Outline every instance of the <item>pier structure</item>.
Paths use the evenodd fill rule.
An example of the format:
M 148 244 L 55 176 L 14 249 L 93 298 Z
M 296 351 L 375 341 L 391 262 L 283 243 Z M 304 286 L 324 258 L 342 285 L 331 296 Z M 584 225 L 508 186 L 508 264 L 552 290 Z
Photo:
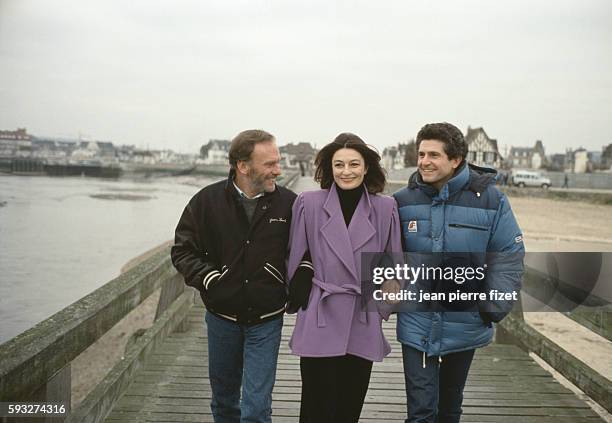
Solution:
M 154 322 L 148 329 L 136 332 L 127 346 L 123 357 L 79 404 L 73 404 L 67 416 L 61 418 L 34 419 L 30 421 L 77 422 L 214 422 L 210 409 L 211 390 L 208 379 L 206 332 L 203 307 L 195 291 L 186 286 L 171 264 L 168 247 L 92 293 L 0 347 L 0 401 L 32 401 L 71 404 L 71 362 L 156 291 L 160 292 Z M 610 381 L 551 341 L 545 338 L 526 323 L 520 303 L 498 327 L 494 344 L 477 351 L 466 387 L 462 422 L 486 422 L 567 423 L 603 421 L 581 397 L 562 385 L 533 359 L 529 352 L 536 354 L 583 391 L 608 412 L 612 411 L 612 388 Z M 403 422 L 406 415 L 404 380 L 400 345 L 395 340 L 395 318 L 382 327 L 394 351 L 381 363 L 375 363 L 362 415 L 361 422 Z M 295 322 L 295 316 L 285 316 L 273 402 L 273 421 L 281 423 L 298 421 L 300 401 L 300 382 L 299 359 L 290 352 L 287 344 Z M 605 309 L 595 316 L 581 309 L 575 320 L 610 340 L 610 309 Z M 295 191 L 317 188 L 311 180 L 293 175 L 284 180 Z M 1 422 L 29 420 L 0 418 Z M 535 285 L 527 282 L 526 290 Z

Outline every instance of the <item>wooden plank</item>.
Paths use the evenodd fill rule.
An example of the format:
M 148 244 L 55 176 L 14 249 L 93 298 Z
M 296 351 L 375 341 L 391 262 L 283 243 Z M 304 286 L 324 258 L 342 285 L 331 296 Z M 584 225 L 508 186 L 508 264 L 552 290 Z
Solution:
M 544 423 L 597 422 L 601 420 L 587 405 L 534 362 L 524 351 L 513 345 L 492 345 L 477 352 L 464 394 L 464 414 L 461 421 L 472 422 L 540 422 Z M 196 316 L 185 334 L 173 334 L 157 351 L 151 361 L 136 377 L 128 392 L 117 404 L 107 421 L 112 422 L 142 421 L 153 422 L 212 422 L 210 407 L 211 392 L 208 379 L 205 329 L 202 318 L 203 310 L 194 306 L 189 315 Z M 382 363 L 375 363 L 360 422 L 403 422 L 406 416 L 404 377 L 401 350 L 393 337 L 389 337 L 396 351 Z M 273 394 L 273 422 L 296 422 L 299 412 L 300 389 L 299 359 L 290 353 L 286 346 L 295 318 L 286 317 L 276 382 Z
M 114 408 L 118 410 L 130 410 L 135 408 L 149 409 L 153 407 L 157 410 L 161 405 L 167 412 L 175 412 L 196 405 L 197 410 L 201 410 L 202 400 L 210 400 L 212 396 L 211 391 L 199 391 L 173 390 L 159 389 L 158 396 L 149 401 L 145 395 L 137 396 L 126 396 L 120 405 Z M 542 398 L 538 396 L 530 398 L 507 399 L 504 395 L 499 394 L 492 398 L 475 398 L 466 394 L 463 405 L 467 407 L 498 407 L 529 408 L 537 407 L 544 408 L 570 408 L 591 410 L 589 406 L 575 396 L 567 395 Z M 391 405 L 405 407 L 406 401 L 405 395 L 390 396 L 385 393 L 379 394 L 372 394 L 369 390 L 365 400 L 369 406 L 374 408 L 378 405 L 390 406 Z M 273 396 L 274 403 L 281 407 L 286 403 L 296 403 L 299 407 L 300 397 L 299 391 L 288 393 L 280 393 L 275 390 Z
M 511 334 L 527 351 L 532 351 L 558 371 L 580 389 L 609 412 L 612 412 L 612 383 L 593 369 L 569 353 L 559 345 L 543 335 L 523 321 L 516 320 L 509 316 L 501 324 L 507 332 Z

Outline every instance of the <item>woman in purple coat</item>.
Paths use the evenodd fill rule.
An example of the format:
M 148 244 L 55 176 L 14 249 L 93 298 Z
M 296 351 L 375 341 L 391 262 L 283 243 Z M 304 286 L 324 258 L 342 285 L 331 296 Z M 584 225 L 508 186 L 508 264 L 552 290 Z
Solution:
M 391 351 L 382 331 L 382 315 L 377 312 L 367 312 L 362 309 L 360 273 L 362 252 L 402 252 L 399 219 L 395 201 L 389 197 L 381 195 L 385 184 L 385 175 L 380 165 L 380 156 L 357 136 L 349 133 L 343 133 L 319 152 L 315 161 L 316 169 L 315 180 L 320 183 L 321 190 L 305 192 L 299 195 L 294 204 L 290 236 L 290 250 L 288 262 L 289 294 L 288 312 L 298 312 L 295 328 L 290 343 L 291 351 L 300 357 L 302 388 L 300 423 L 349 423 L 358 422 L 369 382 L 373 361 L 380 361 Z

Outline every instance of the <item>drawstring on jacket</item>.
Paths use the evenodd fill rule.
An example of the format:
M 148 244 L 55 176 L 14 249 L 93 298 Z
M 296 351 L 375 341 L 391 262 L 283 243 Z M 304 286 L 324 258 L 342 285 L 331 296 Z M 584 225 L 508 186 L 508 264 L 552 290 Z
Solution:
M 423 356 L 422 367 L 425 368 L 426 368 L 426 352 L 423 351 Z M 438 361 L 441 365 L 442 361 L 442 356 L 439 356 L 438 359 Z

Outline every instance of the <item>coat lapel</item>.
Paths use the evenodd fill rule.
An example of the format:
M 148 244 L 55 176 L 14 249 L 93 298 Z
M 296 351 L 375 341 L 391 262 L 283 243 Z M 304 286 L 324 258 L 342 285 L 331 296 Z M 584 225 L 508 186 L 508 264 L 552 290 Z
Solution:
M 352 245 L 342 212 L 336 190 L 335 184 L 332 184 L 324 204 L 323 209 L 327 215 L 327 219 L 320 228 L 321 235 L 334 253 L 344 265 L 351 275 L 357 278 L 357 274 L 352 249 Z
M 376 231 L 370 220 L 370 215 L 372 207 L 367 190 L 364 190 L 364 194 L 361 198 L 354 213 L 349 226 L 348 231 L 352 247 L 353 253 L 357 251 L 362 247 L 375 235 Z

